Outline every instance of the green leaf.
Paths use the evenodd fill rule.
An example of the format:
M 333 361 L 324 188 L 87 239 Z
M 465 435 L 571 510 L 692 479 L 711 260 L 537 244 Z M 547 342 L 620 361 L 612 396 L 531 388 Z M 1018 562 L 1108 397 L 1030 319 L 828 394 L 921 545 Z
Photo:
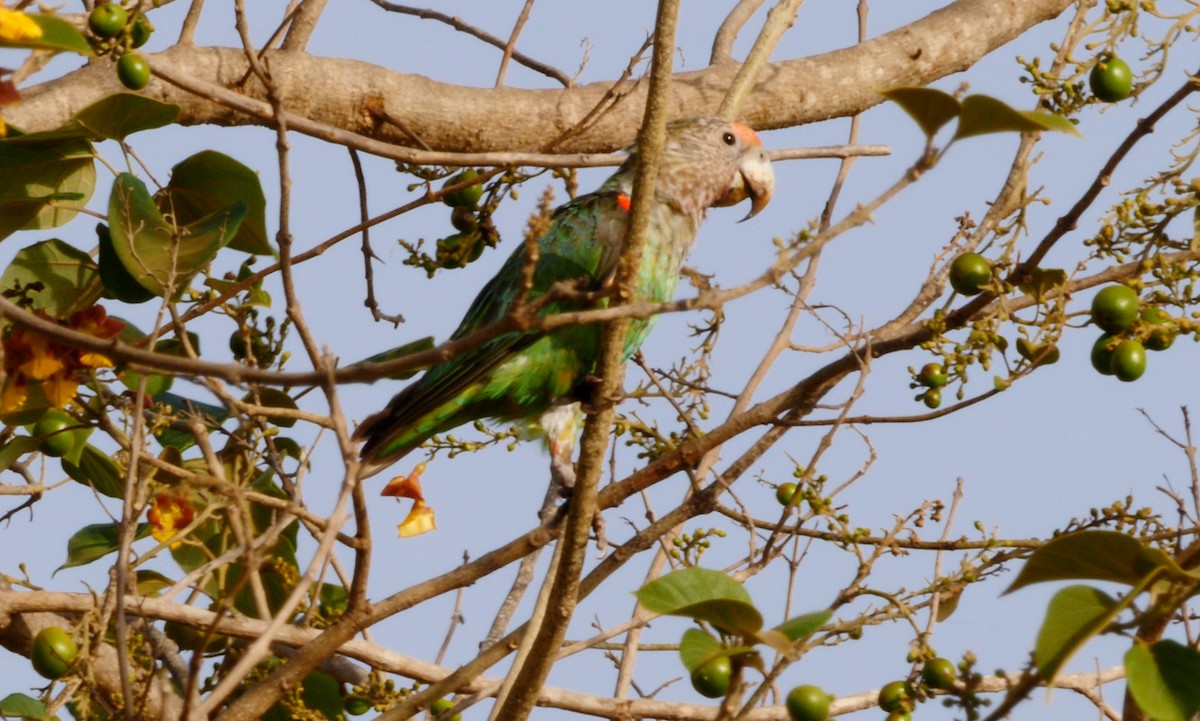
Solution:
M 74 534 L 68 541 L 68 552 L 67 561 L 55 571 L 55 573 L 65 569 L 85 565 L 118 550 L 119 523 L 105 523 L 86 526 Z M 135 533 L 135 540 L 146 537 L 150 531 L 148 523 L 140 523 Z
M 219 152 L 206 150 L 189 157 L 174 167 L 168 185 L 155 197 L 163 212 L 173 212 L 179 223 L 185 225 L 240 203 L 245 205 L 245 219 L 228 244 L 231 248 L 253 254 L 274 255 L 274 250 L 267 237 L 265 218 L 265 198 L 258 176 L 253 170 L 236 160 Z
M 718 655 L 722 649 L 720 642 L 710 634 L 700 629 L 688 628 L 682 637 L 679 650 L 682 662 L 689 674 L 704 663 Z
M 65 319 L 73 313 L 91 306 L 100 298 L 102 288 L 96 265 L 87 254 L 57 239 L 50 239 L 29 246 L 17 252 L 11 263 L 0 277 L 0 290 L 11 290 L 18 285 L 27 286 L 34 283 L 42 283 L 43 289 L 28 293 L 33 309 L 42 311 L 54 318 Z
M 42 49 L 73 52 L 83 55 L 90 55 L 92 50 L 90 45 L 79 30 L 67 20 L 53 15 L 45 14 L 27 14 L 30 19 L 41 28 L 42 34 L 40 38 L 24 40 L 0 40 L 0 47 Z
M 77 138 L 25 143 L 19 138 L 0 141 L 0 240 L 19 229 L 43 229 L 61 226 L 72 219 L 89 201 L 94 190 L 96 179 L 93 148 L 88 141 Z
M 696 567 L 675 571 L 645 585 L 635 595 L 646 609 L 657 613 L 688 617 L 709 622 L 725 633 L 754 634 L 762 627 L 762 616 L 753 605 L 749 595 L 742 585 L 722 572 Z
M 832 611 L 827 609 L 821 611 L 809 613 L 794 617 L 775 627 L 771 630 L 779 633 L 792 642 L 806 638 L 823 626 L 832 616 Z
M 107 295 L 119 301 L 132 304 L 144 303 L 158 296 L 142 286 L 129 272 L 119 258 L 114 247 L 108 227 L 100 222 L 96 227 L 98 239 L 98 266 L 100 278 Z
M 73 118 L 77 124 L 91 132 L 95 138 L 122 140 L 132 133 L 166 126 L 176 122 L 181 109 L 179 105 L 165 103 L 136 93 L 119 92 L 105 97 L 80 110 Z
M 1039 631 L 1035 648 L 1035 660 L 1040 676 L 1047 681 L 1052 681 L 1069 658 L 1090 639 L 1102 631 L 1118 615 L 1129 601 L 1121 602 L 1093 587 L 1084 585 L 1073 585 L 1062 589 L 1055 594 L 1048 607 L 1044 621 Z
M 905 86 L 887 89 L 881 92 L 883 96 L 895 102 L 916 121 L 926 136 L 931 138 L 948 122 L 959 115 L 960 107 L 958 100 L 951 95 L 932 88 Z
M 229 414 L 225 408 L 197 401 L 169 392 L 163 392 L 155 395 L 152 399 L 155 405 L 160 407 L 161 412 L 165 414 L 188 413 L 198 413 L 208 417 L 218 424 L 228 418 Z M 163 445 L 177 448 L 182 450 L 190 447 L 195 444 L 195 439 L 190 433 L 170 428 L 164 428 L 156 433 L 156 439 Z
M 174 581 L 162 574 L 151 570 L 138 570 L 136 573 L 136 589 L 137 595 L 147 597 L 157 597 L 161 591 L 174 586 Z
M 253 393 L 247 394 L 242 400 L 248 403 L 256 403 L 269 408 L 277 408 L 289 410 L 299 410 L 296 402 L 288 393 L 276 388 L 263 386 L 258 389 L 258 397 L 257 402 Z M 268 413 L 264 416 L 273 425 L 284 428 L 290 428 L 294 426 L 297 419 L 293 417 L 274 415 Z
M 971 95 L 962 100 L 959 124 L 954 137 L 958 139 L 999 132 L 1020 132 L 1059 131 L 1079 135 L 1073 124 L 1064 118 L 1049 113 L 1038 111 L 1017 111 L 998 99 L 984 95 Z
M 1124 657 L 1129 691 L 1140 708 L 1155 721 L 1186 721 L 1194 716 L 1200 707 L 1200 652 L 1171 640 L 1160 640 L 1150 647 L 1137 640 Z
M 162 216 L 142 181 L 132 174 L 122 173 L 114 181 L 108 212 L 110 231 L 117 256 L 126 269 L 144 288 L 161 296 L 170 288 L 178 295 L 186 288 L 191 276 L 207 265 L 235 232 L 245 212 L 245 205 L 241 204 L 221 210 L 187 224 L 178 231 Z
M 107 497 L 124 499 L 124 480 L 122 468 L 110 457 L 98 448 L 86 443 L 76 464 L 62 458 L 62 469 L 75 481 L 95 489 L 99 493 Z
M 7 718 L 15 718 L 32 719 L 38 721 L 47 721 L 52 718 L 57 718 L 48 715 L 45 705 L 41 701 L 20 693 L 12 693 L 0 700 L 0 716 Z
M 26 436 L 15 436 L 2 446 L 0 446 L 0 471 L 6 470 L 18 459 L 22 456 L 38 449 L 39 445 L 39 440 Z
M 350 367 L 357 367 L 372 363 L 381 363 L 433 348 L 435 344 L 433 336 L 428 336 L 395 348 L 378 353 L 351 365 Z M 413 369 L 386 376 L 390 379 L 404 380 L 417 374 L 421 369 Z
M 1032 553 L 1016 578 L 1004 593 L 1009 593 L 1031 584 L 1050 581 L 1086 579 L 1116 582 L 1136 586 L 1150 573 L 1159 568 L 1166 568 L 1176 575 L 1183 575 L 1176 564 L 1161 550 L 1148 547 L 1130 536 L 1114 531 L 1091 530 L 1062 535 L 1047 542 Z

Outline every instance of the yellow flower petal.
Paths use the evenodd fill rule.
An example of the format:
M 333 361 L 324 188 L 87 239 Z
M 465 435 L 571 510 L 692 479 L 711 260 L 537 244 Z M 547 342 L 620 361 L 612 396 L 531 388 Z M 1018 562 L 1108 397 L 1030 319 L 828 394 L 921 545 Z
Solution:
M 11 377 L 5 386 L 3 392 L 0 396 L 0 413 L 6 414 L 20 409 L 26 401 L 28 394 L 28 386 L 24 383 L 12 378 Z
M 42 389 L 48 400 L 59 409 L 65 409 L 78 393 L 78 382 L 67 374 L 62 373 L 45 380 L 42 385 Z
M 410 513 L 398 526 L 399 537 L 405 538 L 423 534 L 436 529 L 435 514 L 433 509 L 421 502 L 417 502 Z
M 26 337 L 32 358 L 19 365 L 18 370 L 27 377 L 33 380 L 43 380 L 63 370 L 64 364 L 54 353 L 50 351 L 48 339 L 39 335 L 31 334 Z
M 11 41 L 19 41 L 36 39 L 41 37 L 43 33 L 41 27 L 30 18 L 26 13 L 3 8 L 0 8 L 0 39 Z
M 105 368 L 114 367 L 114 363 L 106 356 L 98 353 L 88 352 L 81 352 L 78 358 L 79 363 L 85 367 L 92 368 Z

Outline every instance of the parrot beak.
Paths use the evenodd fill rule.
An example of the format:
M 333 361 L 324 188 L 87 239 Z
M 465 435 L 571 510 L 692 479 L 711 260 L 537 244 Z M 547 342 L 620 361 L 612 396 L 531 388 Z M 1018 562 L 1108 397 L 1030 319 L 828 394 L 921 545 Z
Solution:
M 773 171 L 765 149 L 759 144 L 750 149 L 743 157 L 730 189 L 714 204 L 721 207 L 734 205 L 747 198 L 751 198 L 751 210 L 743 220 L 748 220 L 760 212 L 769 202 L 773 194 L 774 180 Z

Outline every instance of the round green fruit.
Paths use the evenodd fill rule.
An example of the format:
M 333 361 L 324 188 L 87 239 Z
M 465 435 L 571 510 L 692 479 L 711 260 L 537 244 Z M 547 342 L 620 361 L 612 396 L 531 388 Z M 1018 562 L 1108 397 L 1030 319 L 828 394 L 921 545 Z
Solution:
M 962 295 L 971 296 L 979 294 L 992 278 L 992 271 L 989 261 L 978 253 L 964 253 L 954 260 L 950 269 L 949 280 L 954 290 Z
M 361 696 L 353 695 L 346 698 L 344 702 L 344 707 L 347 714 L 356 716 L 364 714 L 373 709 L 373 705 L 370 700 Z
M 36 636 L 33 642 L 31 656 L 32 665 L 37 673 L 48 679 L 58 679 L 67 673 L 78 652 L 77 648 L 68 632 L 58 626 L 50 626 L 41 630 Z
M 1144 347 L 1139 341 L 1130 339 L 1120 342 L 1112 353 L 1112 370 L 1114 375 L 1123 382 L 1133 382 L 1142 376 L 1146 369 L 1146 351 Z
M 439 715 L 444 713 L 455 706 L 455 702 L 449 699 L 440 699 L 431 704 L 430 711 L 433 718 L 439 721 L 461 721 L 461 714 L 456 714 L 439 720 Z
M 130 28 L 130 44 L 132 48 L 140 48 L 148 41 L 154 29 L 152 25 L 144 15 L 140 13 L 136 15 Z
M 694 670 L 691 675 L 691 683 L 696 691 L 707 698 L 720 698 L 724 696 L 730 687 L 732 675 L 732 664 L 727 656 L 719 656 L 703 663 Z
M 909 711 L 913 708 L 912 693 L 908 682 L 904 680 L 898 680 L 887 684 L 880 689 L 877 699 L 877 703 L 881 709 L 888 712 Z
M 1103 375 L 1113 375 L 1112 360 L 1114 351 L 1116 346 L 1113 335 L 1106 334 L 1099 337 L 1092 347 L 1090 356 L 1092 364 L 1095 370 Z
M 1111 285 L 1101 290 L 1093 299 L 1091 306 L 1091 316 L 1094 323 L 1107 333 L 1118 333 L 1129 327 L 1137 316 L 1139 299 L 1136 291 L 1124 285 Z
M 474 212 L 470 207 L 464 206 L 457 206 L 453 208 L 451 215 L 451 223 L 455 229 L 464 233 L 468 233 L 475 230 L 478 226 L 478 221 Z
M 1127 63 L 1118 57 L 1110 55 L 1105 55 L 1098 58 L 1089 75 L 1089 86 L 1094 96 L 1105 102 L 1116 102 L 1126 99 L 1131 95 L 1133 83 L 1133 74 Z
M 796 494 L 798 485 L 790 482 L 779 485 L 776 490 L 776 498 L 780 505 L 788 505 Z
M 1147 350 L 1158 351 L 1166 350 L 1172 345 L 1176 337 L 1178 330 L 1174 320 L 1169 314 L 1157 307 L 1150 307 L 1143 311 L 1140 317 L 1149 327 L 1148 333 L 1143 343 Z
M 940 388 L 946 385 L 948 378 L 946 373 L 942 365 L 938 363 L 928 363 L 922 367 L 918 375 L 918 380 L 920 384 L 930 388 Z
M 923 403 L 930 409 L 935 409 L 941 406 L 942 399 L 942 395 L 940 390 L 935 388 L 929 388 L 921 397 Z
M 138 53 L 128 52 L 121 56 L 117 64 L 117 70 L 118 78 L 124 86 L 132 90 L 139 90 L 145 87 L 149 82 L 151 75 L 149 63 Z
M 928 687 L 939 690 L 949 690 L 954 689 L 958 674 L 955 665 L 951 660 L 939 657 L 926 661 L 922 670 L 922 678 Z
M 115 37 L 124 29 L 128 21 L 128 13 L 123 7 L 116 3 L 107 2 L 97 5 L 88 16 L 88 27 L 98 37 L 107 39 Z
M 33 435 L 39 439 L 39 449 L 44 455 L 57 458 L 65 456 L 74 445 L 73 435 L 66 430 L 75 425 L 74 418 L 59 410 L 51 408 L 37 421 L 32 430 Z
M 911 721 L 912 717 L 911 713 L 908 711 L 894 711 L 889 713 L 885 720 L 886 721 Z
M 801 685 L 791 689 L 786 698 L 786 705 L 790 718 L 794 721 L 825 721 L 828 717 L 832 698 L 820 687 L 813 685 Z
M 477 206 L 482 197 L 483 188 L 481 183 L 477 183 L 445 195 L 441 198 L 445 204 L 452 207 L 464 207 L 473 208 Z M 476 179 L 479 175 L 474 169 L 466 169 L 448 178 L 441 187 L 445 188 Z

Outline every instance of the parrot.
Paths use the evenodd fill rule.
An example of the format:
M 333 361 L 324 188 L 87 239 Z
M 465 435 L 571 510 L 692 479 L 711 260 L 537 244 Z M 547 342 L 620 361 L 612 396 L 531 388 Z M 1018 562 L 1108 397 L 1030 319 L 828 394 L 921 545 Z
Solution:
M 400 391 L 382 410 L 364 419 L 354 431 L 354 440 L 364 442 L 360 452 L 360 478 L 366 478 L 390 466 L 431 437 L 475 420 L 526 421 L 547 418 L 543 426 L 562 425 L 563 409 L 584 400 L 598 355 L 601 324 L 564 326 L 548 331 L 515 331 L 493 338 L 480 346 L 429 367 L 421 377 Z M 684 261 L 708 208 L 752 201 L 747 220 L 760 212 L 771 199 L 775 180 L 769 158 L 758 135 L 748 127 L 716 117 L 693 117 L 668 123 L 647 229 L 644 249 L 633 292 L 634 300 L 662 302 L 672 301 Z M 456 339 L 503 319 L 518 301 L 534 302 L 559 281 L 575 282 L 580 290 L 601 292 L 612 285 L 627 233 L 638 154 L 636 143 L 623 164 L 594 192 L 579 196 L 554 210 L 548 230 L 536 240 L 536 258 L 531 261 L 529 244 L 520 244 L 477 295 L 451 338 Z M 623 346 L 625 361 L 638 349 L 652 328 L 653 319 L 632 319 Z M 578 300 L 555 300 L 539 312 L 546 315 L 606 306 L 606 298 L 590 305 Z

